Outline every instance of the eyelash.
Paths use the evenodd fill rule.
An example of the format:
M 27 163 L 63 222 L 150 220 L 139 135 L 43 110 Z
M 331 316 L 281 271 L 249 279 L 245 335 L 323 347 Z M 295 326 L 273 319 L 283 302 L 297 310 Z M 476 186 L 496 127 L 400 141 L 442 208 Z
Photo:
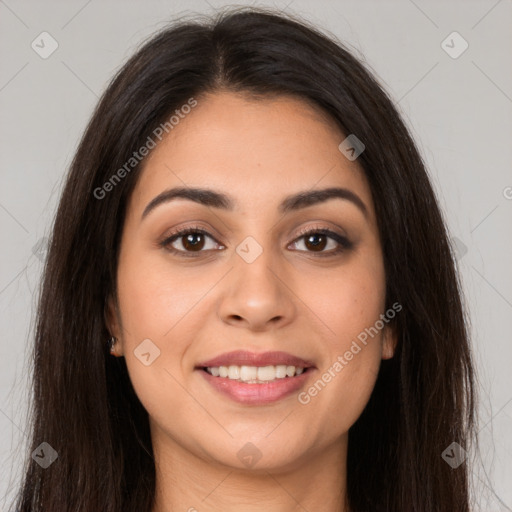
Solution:
M 338 243 L 338 247 L 334 250 L 318 252 L 301 250 L 298 252 L 307 252 L 312 253 L 320 257 L 333 257 L 353 248 L 353 243 L 343 236 L 331 230 L 324 228 L 304 228 L 299 234 L 299 236 L 294 239 L 292 243 L 295 243 L 299 240 L 311 234 L 318 234 L 326 236 Z M 191 227 L 176 231 L 158 244 L 170 252 L 181 256 L 194 258 L 200 256 L 200 254 L 207 251 L 202 250 L 194 252 L 192 251 L 185 251 L 176 249 L 171 246 L 172 242 L 189 234 L 201 234 L 209 237 L 217 243 L 219 243 L 209 232 L 198 226 L 196 227 Z

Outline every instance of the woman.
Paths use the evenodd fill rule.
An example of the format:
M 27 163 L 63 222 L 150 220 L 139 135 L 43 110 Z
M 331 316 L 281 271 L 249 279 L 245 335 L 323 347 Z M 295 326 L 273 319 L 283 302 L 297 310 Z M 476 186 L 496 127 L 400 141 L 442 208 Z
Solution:
M 327 512 L 469 511 L 468 469 L 464 459 L 474 429 L 473 371 L 460 287 L 442 216 L 419 153 L 392 103 L 368 71 L 342 45 L 303 23 L 271 12 L 244 9 L 225 13 L 212 21 L 179 23 L 155 35 L 127 62 L 104 93 L 75 155 L 55 220 L 39 306 L 35 347 L 33 442 L 16 511 L 250 511 L 319 510 Z

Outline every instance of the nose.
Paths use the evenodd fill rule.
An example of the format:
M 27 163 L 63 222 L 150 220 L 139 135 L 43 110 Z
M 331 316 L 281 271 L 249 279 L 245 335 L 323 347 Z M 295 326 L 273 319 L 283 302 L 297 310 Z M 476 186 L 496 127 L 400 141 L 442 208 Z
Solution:
M 223 322 L 255 331 L 263 331 L 275 328 L 280 328 L 288 324 L 293 320 L 296 310 L 296 306 L 293 299 L 293 292 L 292 273 L 283 265 L 277 265 L 274 258 L 273 262 L 269 251 L 264 251 L 256 260 L 249 263 L 236 254 L 234 256 L 234 267 L 225 283 L 219 306 L 219 315 Z

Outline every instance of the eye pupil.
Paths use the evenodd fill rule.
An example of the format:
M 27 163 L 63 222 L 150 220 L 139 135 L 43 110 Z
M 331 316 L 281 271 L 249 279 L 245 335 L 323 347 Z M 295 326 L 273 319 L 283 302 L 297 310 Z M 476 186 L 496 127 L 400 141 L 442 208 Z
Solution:
M 184 237 L 183 245 L 186 250 L 190 249 L 194 251 L 201 250 L 204 246 L 205 241 L 202 233 L 190 233 Z
M 324 235 L 320 233 L 316 234 L 312 234 L 307 236 L 306 241 L 306 247 L 311 248 L 316 251 L 316 250 L 320 250 L 321 251 L 325 248 L 327 241 L 327 237 Z

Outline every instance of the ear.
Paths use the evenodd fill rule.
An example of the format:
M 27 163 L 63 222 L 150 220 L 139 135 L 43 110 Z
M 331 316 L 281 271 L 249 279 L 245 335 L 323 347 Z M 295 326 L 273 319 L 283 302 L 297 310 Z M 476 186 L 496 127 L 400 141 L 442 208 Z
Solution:
M 397 335 L 395 326 L 392 324 L 390 325 L 386 325 L 383 332 L 382 345 L 382 359 L 391 359 L 394 355 L 396 349 L 397 343 Z
M 123 355 L 122 332 L 119 313 L 115 299 L 109 294 L 105 302 L 104 313 L 104 318 L 107 329 L 109 331 L 110 335 L 116 337 L 116 342 L 113 348 L 112 355 L 119 356 Z

